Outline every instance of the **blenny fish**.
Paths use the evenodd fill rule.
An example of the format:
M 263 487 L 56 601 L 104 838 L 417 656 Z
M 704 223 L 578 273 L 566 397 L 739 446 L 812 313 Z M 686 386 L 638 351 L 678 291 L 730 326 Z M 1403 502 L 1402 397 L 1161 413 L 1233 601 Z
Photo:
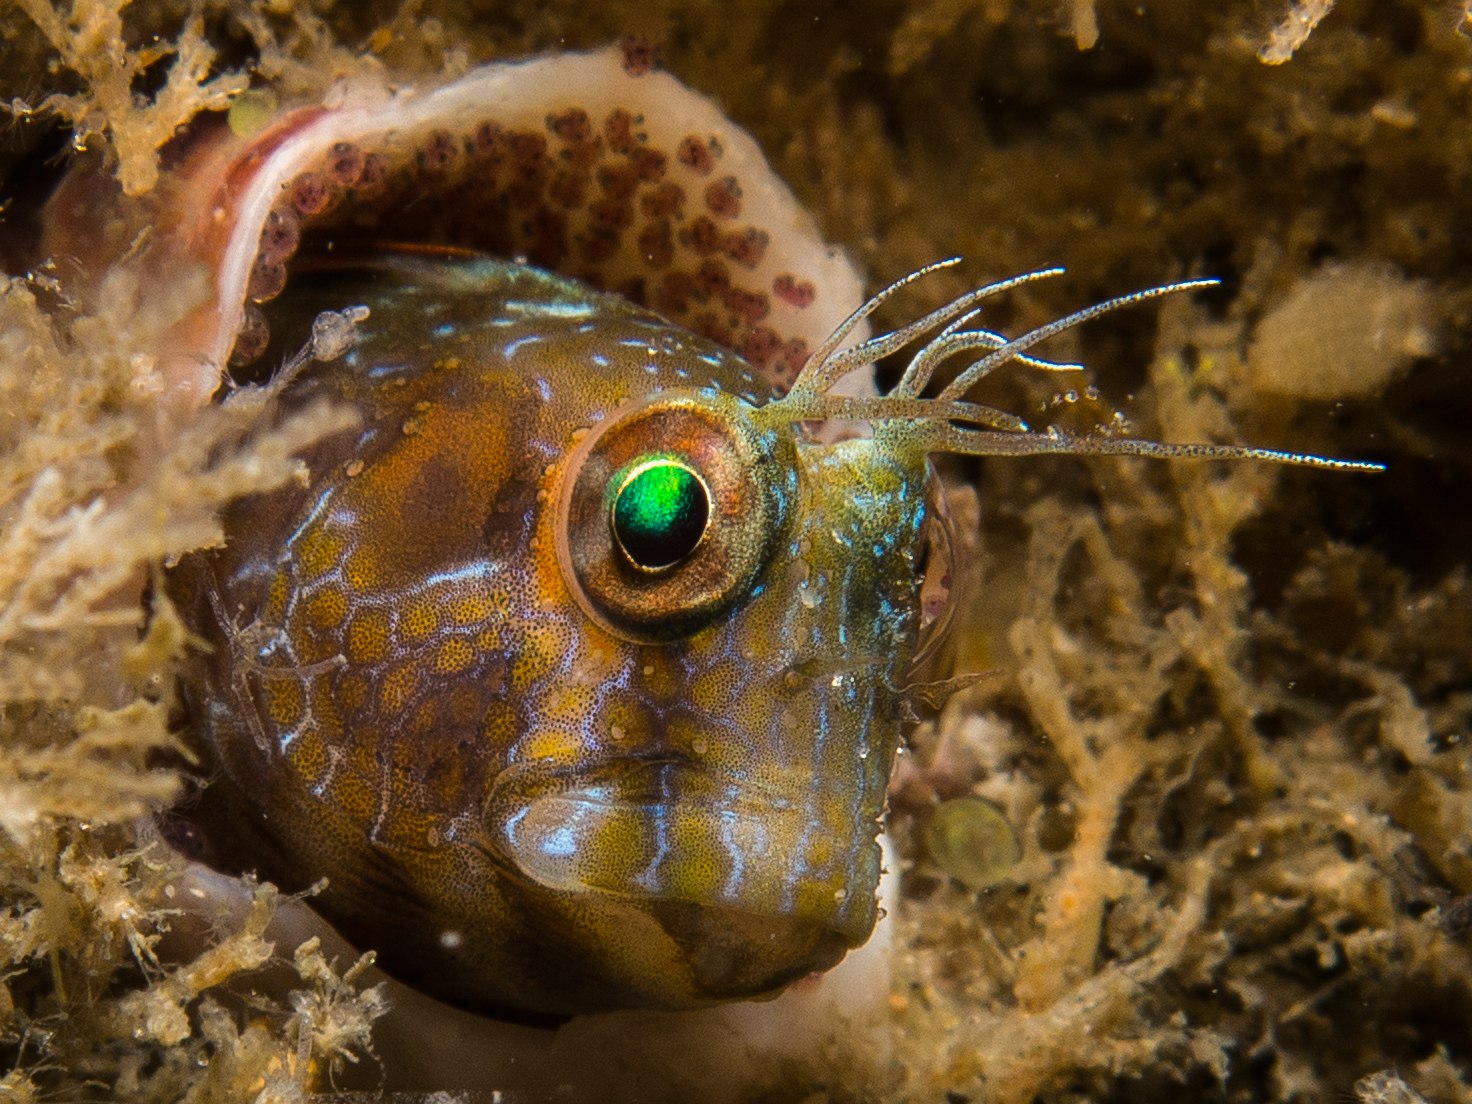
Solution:
M 976 290 L 893 332 L 868 337 L 868 317 L 902 282 L 860 305 L 850 266 L 825 245 L 751 142 L 701 98 L 616 51 L 489 67 L 434 91 L 344 86 L 326 104 L 287 112 L 254 134 L 221 128 L 180 155 L 156 232 L 137 252 L 139 266 L 208 266 L 210 290 L 181 313 L 161 362 L 176 406 L 199 405 L 219 385 L 221 364 L 258 358 L 272 336 L 302 342 L 316 320 L 351 306 L 357 327 L 343 356 L 294 361 L 267 414 L 278 419 L 321 400 L 352 409 L 359 421 L 306 452 L 310 481 L 230 507 L 225 547 L 192 554 L 170 570 L 165 588 L 209 647 L 181 676 L 184 723 L 208 783 L 185 810 L 211 863 L 303 888 L 326 878 L 312 904 L 356 945 L 376 948 L 389 971 L 439 998 L 495 1015 L 537 1021 L 614 1008 L 684 1008 L 772 994 L 866 941 L 876 922 L 880 820 L 912 675 L 946 620 L 938 594 L 951 563 L 931 454 L 1131 453 L 1163 457 L 1254 458 L 1342 468 L 1370 466 L 1257 449 L 1034 433 L 1015 416 L 965 399 L 975 382 L 1008 361 L 1056 370 L 1029 350 L 1056 333 L 1110 308 L 1203 283 L 1175 284 L 1100 304 L 1012 340 L 977 323 L 987 298 L 1055 271 L 1033 272 Z M 918 345 L 898 383 L 881 397 L 868 382 L 875 361 Z M 75 212 L 98 180 L 81 176 L 55 202 Z M 941 386 L 931 377 L 958 357 L 970 360 Z

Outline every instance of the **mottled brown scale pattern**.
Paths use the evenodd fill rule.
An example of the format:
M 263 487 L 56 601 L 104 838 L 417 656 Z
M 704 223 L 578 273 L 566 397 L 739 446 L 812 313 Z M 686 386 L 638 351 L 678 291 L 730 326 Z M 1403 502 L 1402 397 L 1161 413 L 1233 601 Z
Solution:
M 667 157 L 663 152 L 647 148 L 636 148 L 630 154 L 633 169 L 639 180 L 645 183 L 656 182 L 663 178 L 666 170 Z
M 663 219 L 647 224 L 641 231 L 638 242 L 639 249 L 649 267 L 657 271 L 669 268 L 675 258 L 673 234 L 668 220 Z
M 761 304 L 774 293 L 787 310 L 811 304 L 816 290 L 794 277 L 779 286 L 727 273 L 716 283 L 702 262 L 721 258 L 740 271 L 757 272 L 769 252 L 771 230 L 742 220 L 746 205 L 742 181 L 732 172 L 719 172 L 725 152 L 714 134 L 687 134 L 668 148 L 652 146 L 643 114 L 626 109 L 572 104 L 545 112 L 540 126 L 514 125 L 492 118 L 390 134 L 374 142 L 335 142 L 325 149 L 318 164 L 295 175 L 261 235 L 259 271 L 251 276 L 248 299 L 265 303 L 281 292 L 286 267 L 304 234 L 314 241 L 363 237 L 446 244 L 508 257 L 520 256 L 611 287 L 643 286 L 654 290 L 646 305 L 756 358 L 757 366 L 787 375 L 778 362 L 787 334 L 774 343 L 753 331 L 771 312 Z M 256 333 L 244 334 L 236 359 L 263 347 Z
M 587 202 L 587 174 L 562 169 L 552 180 L 551 194 L 553 202 L 561 208 L 578 208 Z
M 285 286 L 287 275 L 286 264 L 279 261 L 269 261 L 264 254 L 256 258 L 247 286 L 247 296 L 256 302 L 267 301 L 276 297 Z
M 364 174 L 366 160 L 363 151 L 352 143 L 338 142 L 331 147 L 326 165 L 326 170 L 329 176 L 341 186 L 350 187 L 357 185 Z
M 744 268 L 751 269 L 759 265 L 764 257 L 770 239 L 766 232 L 751 227 L 740 231 L 733 231 L 725 237 L 723 250 L 726 256 Z
M 701 215 L 690 221 L 680 235 L 680 240 L 699 256 L 707 256 L 719 252 L 722 246 L 722 234 L 714 221 L 707 216 Z
M 739 350 L 745 358 L 755 363 L 770 363 L 780 350 L 780 340 L 777 334 L 768 327 L 755 326 L 746 333 Z
M 658 284 L 658 289 L 652 304 L 657 310 L 666 315 L 683 315 L 688 312 L 690 305 L 696 294 L 694 275 L 686 271 L 678 270 L 662 274 Z
M 630 154 L 636 151 L 645 139 L 643 135 L 636 133 L 635 128 L 640 124 L 640 119 L 625 109 L 619 108 L 609 112 L 604 124 L 604 134 L 610 149 L 617 154 Z
M 589 218 L 593 226 L 600 230 L 620 231 L 632 224 L 634 215 L 633 208 L 625 196 L 610 194 L 603 198 L 595 200 L 588 205 Z
M 790 274 L 783 273 L 773 280 L 772 291 L 782 300 L 800 308 L 810 305 L 816 297 L 816 291 L 811 282 L 800 280 Z
M 328 172 L 303 172 L 293 180 L 291 190 L 291 203 L 296 212 L 303 217 L 311 217 L 326 214 L 339 200 L 342 193 Z
M 300 234 L 300 220 L 291 210 L 277 207 L 268 214 L 260 235 L 257 257 L 272 261 L 283 262 L 293 254 L 298 246 Z
M 434 174 L 448 172 L 457 161 L 462 151 L 460 143 L 452 133 L 447 130 L 439 129 L 434 131 L 420 144 L 417 154 L 419 166 L 425 173 Z
M 780 388 L 785 389 L 791 385 L 810 358 L 812 350 L 802 338 L 793 337 L 786 340 L 776 355 L 775 364 L 768 370 L 775 373 L 776 382 Z
M 384 154 L 374 151 L 364 154 L 363 167 L 358 180 L 354 186 L 356 195 L 363 198 L 370 198 L 382 187 L 389 171 L 389 160 Z
M 734 177 L 729 176 L 713 182 L 706 187 L 704 194 L 705 205 L 716 217 L 724 219 L 734 219 L 740 215 L 742 207 L 742 194 L 739 183 Z
M 547 127 L 562 143 L 575 146 L 592 143 L 594 137 L 592 124 L 587 112 L 579 108 L 572 108 L 562 113 L 548 116 Z
M 640 76 L 649 73 L 660 65 L 659 49 L 648 39 L 640 35 L 631 34 L 623 37 L 619 44 L 623 59 L 623 65 L 625 72 L 632 76 Z
M 715 154 L 709 141 L 699 135 L 690 135 L 681 140 L 677 148 L 676 155 L 679 161 L 703 177 L 710 174 L 715 166 Z
M 236 335 L 231 359 L 232 364 L 243 365 L 249 364 L 264 353 L 270 342 L 270 333 L 269 326 L 259 306 L 254 302 L 247 302 L 244 306 L 241 323 Z
M 733 318 L 733 328 L 742 322 L 754 324 L 766 318 L 770 310 L 770 305 L 766 296 L 759 293 L 749 292 L 737 287 L 727 287 L 722 295 L 722 302 Z M 766 363 L 766 358 L 755 362 Z
M 503 128 L 493 122 L 484 122 L 475 127 L 472 133 L 470 148 L 472 159 L 479 165 L 492 171 L 498 170 L 507 155 L 508 145 Z
M 731 288 L 729 269 L 722 261 L 710 259 L 700 263 L 695 275 L 697 294 L 704 300 L 714 296 L 722 295 Z
M 636 167 L 630 164 L 606 165 L 598 170 L 597 177 L 600 189 L 610 199 L 626 200 L 633 196 L 640 183 L 640 178 Z

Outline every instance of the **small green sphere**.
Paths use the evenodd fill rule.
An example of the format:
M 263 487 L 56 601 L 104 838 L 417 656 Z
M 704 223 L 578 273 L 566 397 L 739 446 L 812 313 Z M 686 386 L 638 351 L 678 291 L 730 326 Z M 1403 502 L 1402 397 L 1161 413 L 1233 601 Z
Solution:
M 696 548 L 704 534 L 710 514 L 709 492 L 698 474 L 682 461 L 668 457 L 653 457 L 637 463 L 624 475 L 616 493 L 611 512 L 611 523 L 615 539 L 633 564 L 647 570 L 659 570 L 677 564 Z
M 926 848 L 931 858 L 946 874 L 973 890 L 985 889 L 1005 881 L 1022 856 L 1020 842 L 1003 812 L 991 802 L 979 797 L 962 797 L 944 801 L 933 810 L 924 832 Z

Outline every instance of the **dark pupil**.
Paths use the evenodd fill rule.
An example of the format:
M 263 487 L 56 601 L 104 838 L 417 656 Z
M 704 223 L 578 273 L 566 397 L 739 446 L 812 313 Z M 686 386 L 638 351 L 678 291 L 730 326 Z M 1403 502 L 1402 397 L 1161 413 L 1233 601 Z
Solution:
M 706 487 L 690 468 L 673 459 L 656 459 L 639 465 L 619 489 L 611 511 L 614 537 L 635 564 L 648 570 L 672 566 L 694 550 L 703 535 L 710 514 Z

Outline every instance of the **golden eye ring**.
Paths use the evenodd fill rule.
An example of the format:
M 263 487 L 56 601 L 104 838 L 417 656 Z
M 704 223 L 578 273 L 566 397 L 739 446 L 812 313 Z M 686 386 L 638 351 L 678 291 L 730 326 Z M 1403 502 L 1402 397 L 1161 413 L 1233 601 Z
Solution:
M 794 478 L 792 464 L 782 462 L 777 453 L 785 446 L 777 434 L 755 428 L 749 416 L 753 408 L 729 396 L 705 391 L 661 392 L 628 405 L 586 436 L 572 453 L 561 478 L 557 517 L 557 551 L 564 578 L 580 606 L 595 622 L 624 639 L 652 643 L 689 635 L 734 605 L 748 592 L 780 535 Z

